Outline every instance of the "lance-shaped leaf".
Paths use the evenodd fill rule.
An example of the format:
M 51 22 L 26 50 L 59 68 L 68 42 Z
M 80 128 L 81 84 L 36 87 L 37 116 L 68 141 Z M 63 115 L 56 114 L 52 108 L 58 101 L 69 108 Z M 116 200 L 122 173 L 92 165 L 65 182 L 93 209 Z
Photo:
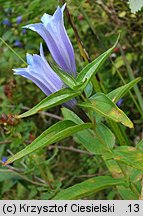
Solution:
M 56 200 L 71 200 L 80 199 L 87 196 L 91 195 L 101 190 L 105 189 L 109 187 L 120 185 L 124 185 L 126 184 L 124 178 L 113 178 L 109 176 L 98 176 L 100 177 L 95 177 L 87 180 L 83 182 L 70 187 L 66 189 L 60 191 L 53 199 Z
M 116 89 L 107 94 L 108 98 L 110 99 L 115 103 L 119 102 L 120 98 L 121 100 L 122 98 L 130 89 L 134 87 L 134 85 L 138 83 L 141 79 L 140 77 L 132 81 L 127 84 L 126 84 L 123 86 L 119 87 Z M 98 114 L 98 116 L 96 113 L 96 122 L 97 122 L 101 121 L 102 117 L 102 116 Z
M 92 77 L 93 76 L 96 74 L 101 67 L 105 61 L 110 55 L 116 46 L 118 42 L 118 38 L 114 46 L 109 49 L 98 57 L 93 61 L 83 68 L 81 72 L 79 74 L 76 80 L 78 81 L 76 82 L 84 82 L 87 78 L 87 82 L 86 83 L 88 84 Z
M 74 140 L 78 143 L 82 144 L 88 151 L 94 154 L 97 154 L 104 155 L 105 152 L 110 151 L 110 149 L 112 149 L 115 143 L 115 137 L 114 135 L 108 127 L 101 123 L 100 124 L 96 124 L 96 130 L 94 131 L 90 130 L 92 129 L 88 129 L 85 131 L 81 131 L 75 134 L 74 136 Z M 75 122 L 76 124 L 80 124 L 84 122 L 75 114 L 75 113 L 68 109 L 64 108 L 62 108 L 62 112 L 65 120 L 71 120 Z
M 67 137 L 72 135 L 72 134 L 76 133 L 81 130 L 87 129 L 87 128 L 91 127 L 91 123 L 85 123 L 78 125 L 71 121 L 66 120 L 57 123 L 53 125 L 45 131 L 29 145 L 25 148 L 7 160 L 4 164 L 8 164 L 29 154 L 39 149 L 54 143 Z
M 107 96 L 115 103 L 127 93 L 134 85 L 138 83 L 141 79 L 139 76 L 138 78 L 137 78 L 133 80 L 127 84 L 116 89 L 110 92 Z
M 131 187 L 117 186 L 117 188 L 118 192 L 123 200 L 138 200 L 139 199 L 139 195 L 138 197 L 137 193 L 133 192 L 134 191 L 129 188 Z
M 96 125 L 96 129 L 95 132 L 89 129 L 83 132 L 84 131 L 79 132 L 75 135 L 74 136 L 74 140 L 78 143 L 82 144 L 87 150 L 94 154 L 104 155 L 104 153 L 109 151 L 113 148 L 115 141 L 115 137 L 114 135 L 108 127 L 101 123 Z
M 131 128 L 133 127 L 133 123 L 131 121 L 122 110 L 117 107 L 105 94 L 101 93 L 97 93 L 97 94 L 90 98 L 89 101 L 78 104 L 80 106 L 84 108 L 90 109 L 93 110 L 98 113 L 106 117 L 111 119 L 116 122 L 119 122 L 128 127 Z
M 63 69 L 58 68 L 54 65 L 52 65 L 52 67 L 56 73 L 61 79 L 64 83 L 72 89 L 74 89 L 74 88 L 77 84 L 77 83 L 73 76 L 62 70 Z
M 70 87 L 71 89 L 76 90 L 83 91 L 87 85 L 88 81 L 86 78 L 84 81 L 83 83 L 83 81 L 79 82 L 77 82 L 75 78 L 69 74 L 59 68 L 58 68 L 53 65 L 52 66 L 52 67 L 57 74 L 65 84 L 66 85 Z
M 80 95 L 81 92 L 77 91 L 74 91 L 70 89 L 65 88 L 63 89 L 62 89 L 50 95 L 44 99 L 39 103 L 28 111 L 18 116 L 17 118 L 22 118 L 30 116 L 39 112 L 43 110 L 51 108 L 60 104 L 62 104 L 67 101 L 68 101 L 73 98 L 79 95 Z
M 117 161 L 121 162 L 136 169 L 141 170 L 143 171 L 143 150 L 132 147 L 124 146 L 119 146 L 111 153 L 107 153 L 104 155 L 104 159 L 107 160 L 113 159 Z

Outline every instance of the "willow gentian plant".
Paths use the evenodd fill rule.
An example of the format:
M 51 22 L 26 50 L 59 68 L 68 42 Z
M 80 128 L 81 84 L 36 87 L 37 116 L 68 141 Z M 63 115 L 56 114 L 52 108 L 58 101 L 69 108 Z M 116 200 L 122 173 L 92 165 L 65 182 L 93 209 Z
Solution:
M 142 141 L 136 148 L 127 146 L 127 138 L 124 138 L 122 125 L 133 129 L 133 123 L 120 108 L 116 105 L 131 88 L 140 81 L 140 78 L 133 80 L 127 84 L 116 89 L 106 94 L 102 92 L 95 92 L 91 86 L 95 79 L 95 74 L 100 71 L 100 69 L 104 62 L 111 54 L 117 44 L 118 39 L 115 45 L 106 51 L 90 63 L 85 66 L 80 72 L 77 73 L 73 48 L 65 29 L 63 18 L 63 14 L 66 4 L 62 8 L 58 7 L 53 16 L 48 14 L 44 14 L 41 19 L 42 23 L 26 25 L 26 27 L 38 33 L 44 40 L 52 56 L 58 67 L 55 68 L 51 67 L 44 56 L 42 44 L 40 46 L 40 55 L 34 54 L 35 55 L 28 54 L 26 55 L 28 66 L 25 68 L 14 69 L 15 73 L 31 80 L 48 96 L 31 109 L 24 113 L 17 116 L 19 119 L 33 115 L 43 110 L 47 110 L 48 109 L 75 99 L 76 97 L 76 103 L 73 104 L 88 116 L 88 122 L 86 122 L 77 115 L 74 111 L 67 108 L 62 108 L 63 120 L 56 123 L 46 130 L 28 146 L 7 160 L 5 164 L 10 163 L 27 155 L 39 149 L 59 141 L 69 136 L 73 136 L 74 140 L 85 148 L 94 155 L 102 158 L 110 172 L 110 174 L 93 178 L 86 181 L 63 190 L 55 195 L 54 199 L 72 199 L 81 198 L 89 194 L 91 194 L 108 187 L 117 186 L 118 192 L 124 200 L 127 194 L 136 199 L 139 198 L 141 188 L 139 185 L 139 177 L 137 180 L 137 176 L 142 173 L 143 158 Z M 118 135 L 116 139 L 111 129 Z M 123 143 L 118 142 L 119 137 Z M 125 145 L 120 147 L 119 144 Z

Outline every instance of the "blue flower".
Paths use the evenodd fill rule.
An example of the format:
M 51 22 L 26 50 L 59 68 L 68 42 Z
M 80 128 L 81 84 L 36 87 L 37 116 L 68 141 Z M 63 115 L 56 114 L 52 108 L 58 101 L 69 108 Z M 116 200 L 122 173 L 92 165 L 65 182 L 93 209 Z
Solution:
M 58 65 L 65 71 L 73 75 L 74 76 L 76 76 L 76 66 L 75 62 L 74 51 L 71 43 L 65 29 L 64 24 L 63 18 L 63 14 L 66 4 L 65 4 L 60 8 L 59 6 L 57 9 L 53 15 L 53 16 L 50 15 L 45 13 L 42 17 L 41 19 L 42 23 L 32 24 L 25 26 L 25 28 L 28 28 L 38 33 L 44 40 L 53 58 Z
M 25 68 L 12 69 L 16 72 L 14 74 L 20 75 L 30 80 L 36 84 L 47 96 L 54 92 L 58 91 L 59 90 L 63 87 L 64 84 L 57 74 L 55 73 L 46 60 L 44 56 L 44 54 L 42 44 L 40 44 L 40 55 L 34 54 L 35 55 L 27 54 L 27 57 L 26 55 L 28 66 Z
M 3 162 L 1 163 L 5 163 L 8 159 L 7 157 L 3 156 L 1 161 Z M 13 162 L 9 164 L 9 165 L 13 166 Z
M 14 46 L 21 48 L 23 47 L 22 43 L 18 40 L 17 39 L 14 43 Z
M 22 33 L 24 36 L 27 32 L 27 30 L 26 29 L 22 29 Z
M 65 6 L 65 4 L 62 8 L 58 7 L 53 16 L 47 15 L 49 14 L 44 14 L 41 20 L 42 20 L 43 24 L 42 23 L 38 24 L 28 25 L 27 28 L 29 28 L 33 30 L 38 32 L 44 39 L 56 63 L 65 71 L 74 76 L 76 76 L 76 70 L 74 54 L 73 48 L 71 43 L 67 35 L 63 22 L 63 13 Z M 63 82 L 60 78 L 53 70 L 45 59 L 42 44 L 40 44 L 40 55 L 34 54 L 35 55 L 27 54 L 27 60 L 28 66 L 25 68 L 12 69 L 15 71 L 15 74 L 20 75 L 34 82 L 47 96 L 61 89 L 65 86 Z M 77 100 L 73 99 L 64 104 L 64 106 L 66 106 L 70 108 L 72 108 L 76 105 L 76 101 Z
M 17 24 L 20 24 L 22 21 L 22 16 L 18 16 L 16 19 Z
M 11 22 L 7 19 L 4 19 L 2 22 L 2 24 L 7 26 L 10 27 L 12 26 Z
M 119 108 L 121 106 L 123 102 L 123 98 L 121 98 L 121 100 L 120 98 L 116 104 Z
M 7 157 L 3 156 L 5 157 L 2 157 L 2 161 L 4 164 L 7 160 Z

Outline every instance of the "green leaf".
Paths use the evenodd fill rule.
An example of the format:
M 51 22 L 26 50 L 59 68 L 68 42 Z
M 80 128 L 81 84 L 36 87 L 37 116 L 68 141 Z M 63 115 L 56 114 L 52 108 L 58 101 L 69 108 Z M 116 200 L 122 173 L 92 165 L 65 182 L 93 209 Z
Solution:
M 106 160 L 109 159 L 116 159 L 114 160 L 119 161 L 126 164 L 127 165 L 139 170 L 143 170 L 143 151 L 139 149 L 133 147 L 123 146 L 118 147 L 120 146 L 116 147 L 116 148 L 112 153 L 108 153 L 104 156 Z
M 112 51 L 113 51 L 116 46 L 118 42 L 118 38 L 114 46 L 112 47 L 102 54 L 97 58 L 82 69 L 82 70 L 79 74 L 76 80 L 78 82 L 85 82 L 83 81 L 87 80 L 86 85 L 89 83 L 92 78 L 98 71 L 101 67 L 105 61 L 110 55 Z
M 10 158 L 6 161 L 5 165 L 10 163 L 27 155 L 39 149 L 54 143 L 67 137 L 72 135 L 72 134 L 76 133 L 81 130 L 87 129 L 87 128 L 91 127 L 91 123 L 85 123 L 78 125 L 71 121 L 65 120 L 66 121 L 62 121 L 58 122 L 50 127 L 45 131 L 29 145 L 25 148 Z
M 131 88 L 141 80 L 140 76 L 139 78 L 137 78 L 127 84 L 116 89 L 107 94 L 108 98 L 110 99 L 115 103 L 127 93 Z M 102 117 L 101 114 L 97 113 L 95 114 L 94 112 L 92 115 L 94 119 L 94 114 L 96 118 L 96 121 L 97 123 L 101 121 Z
M 134 85 L 138 83 L 141 79 L 139 76 L 138 78 L 137 78 L 133 80 L 127 84 L 116 89 L 107 94 L 108 97 L 115 103 L 127 93 Z
M 72 76 L 68 73 L 64 71 L 59 68 L 58 68 L 53 65 L 52 66 L 52 67 L 54 70 L 66 85 L 70 87 L 72 89 L 74 89 L 75 86 L 78 85 L 76 81 L 73 77 L 74 76 Z
M 124 125 L 130 128 L 134 127 L 133 126 L 133 124 L 123 111 L 118 108 L 106 95 L 100 92 L 89 98 L 90 99 L 86 102 L 85 102 L 78 104 L 80 106 L 84 108 L 91 109 L 100 114 L 106 117 L 111 119 L 116 122 L 120 122 Z
M 89 82 L 85 89 L 85 94 L 87 99 L 88 98 L 92 95 L 93 87 L 92 83 L 90 82 Z
M 105 153 L 105 157 L 102 158 L 106 159 L 104 161 L 110 173 L 113 173 L 111 174 L 115 177 L 114 178 L 120 177 L 124 177 L 123 176 L 121 169 L 118 164 L 113 158 L 109 159 L 108 156 L 108 154 L 106 155 Z M 109 153 L 110 156 L 109 157 L 111 156 Z
M 120 178 L 124 177 L 124 176 L 119 165 L 120 165 L 121 165 L 121 163 L 119 164 L 117 162 L 114 158 L 109 159 L 104 157 L 105 160 L 104 161 L 106 165 L 107 166 L 110 173 L 112 173 L 112 176 L 115 178 Z M 131 181 L 137 188 L 140 181 L 142 175 L 142 171 L 138 170 L 126 165 L 125 163 L 123 164 L 122 162 L 122 167 L 126 172 L 130 178 Z M 127 199 L 137 199 L 139 198 L 138 195 L 131 190 L 130 187 L 118 186 L 117 187 L 118 191 L 122 198 L 126 200 Z M 140 189 L 139 190 L 140 192 Z
M 86 87 L 88 83 L 88 81 L 86 78 L 85 80 L 81 82 L 77 82 L 76 86 L 73 87 L 73 90 L 78 90 L 82 92 L 83 92 Z
M 136 194 L 129 188 L 122 186 L 117 186 L 117 189 L 119 193 L 123 200 L 138 200 L 139 198 L 140 197 Z
M 116 178 L 116 179 L 109 176 L 98 176 L 100 177 L 95 177 L 87 180 L 83 182 L 70 187 L 66 189 L 60 191 L 53 199 L 56 200 L 71 200 L 80 199 L 84 197 L 88 196 L 106 188 L 119 185 L 124 185 L 125 183 L 124 178 Z
M 61 110 L 65 120 L 69 120 L 72 121 L 77 124 L 82 124 L 83 122 L 78 115 L 77 115 L 72 111 L 64 107 L 65 108 L 61 108 Z
M 134 185 L 138 191 L 141 191 L 142 187 L 142 170 L 138 170 L 133 168 L 129 166 L 125 166 L 127 165 L 122 163 L 122 168 L 124 164 L 124 171 L 125 169 L 128 176 L 129 176 L 130 180 Z M 122 199 L 127 200 L 137 200 L 139 199 L 139 195 L 134 191 L 134 193 L 129 186 L 129 188 L 121 186 L 118 186 L 117 188 L 122 198 Z
M 83 80 L 85 81 L 78 82 L 74 79 L 75 78 L 66 72 L 62 70 L 61 69 L 54 66 L 53 67 L 54 71 L 55 71 L 65 84 L 71 88 L 72 89 L 76 91 L 77 90 L 81 91 L 82 92 L 85 88 L 87 85 L 87 79 Z
M 63 103 L 79 95 L 82 92 L 76 91 L 74 91 L 70 89 L 65 88 L 63 89 L 62 89 L 50 95 L 44 99 L 39 103 L 28 111 L 18 116 L 17 118 L 23 118 L 29 116 L 30 116 L 43 110 L 51 108 Z
M 115 143 L 115 137 L 114 135 L 109 128 L 104 125 L 105 124 L 99 123 L 101 124 L 97 124 L 96 128 L 96 132 L 95 134 L 92 130 L 88 130 L 84 132 L 79 132 L 74 136 L 74 140 L 78 143 L 82 144 L 87 150 L 94 154 L 104 155 L 106 152 L 110 151 L 111 147 L 112 149 Z
M 108 127 L 101 123 L 96 125 L 96 133 L 89 129 L 88 129 L 85 131 L 81 131 L 75 134 L 74 136 L 74 140 L 78 143 L 82 144 L 87 150 L 94 154 L 99 154 L 104 155 L 104 153 L 110 149 L 112 149 L 115 143 L 115 137 L 114 135 Z M 62 108 L 62 112 L 65 120 L 71 120 L 75 122 L 76 124 L 80 124 L 84 122 L 76 115 L 76 114 L 69 110 L 65 108 Z
M 143 6 L 143 0 L 129 0 L 129 5 L 132 13 L 135 13 L 139 11 L 139 9 L 140 11 Z

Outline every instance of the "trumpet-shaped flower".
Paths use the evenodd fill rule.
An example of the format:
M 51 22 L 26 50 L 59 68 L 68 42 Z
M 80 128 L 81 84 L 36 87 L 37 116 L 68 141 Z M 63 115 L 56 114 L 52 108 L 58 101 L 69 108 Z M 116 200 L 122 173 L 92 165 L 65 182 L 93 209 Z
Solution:
M 55 61 L 61 68 L 74 76 L 76 75 L 76 70 L 74 54 L 73 48 L 71 43 L 67 35 L 66 31 L 64 27 L 63 18 L 63 13 L 65 6 L 65 4 L 62 8 L 58 7 L 53 16 L 47 15 L 49 14 L 44 14 L 41 20 L 44 23 L 28 25 L 27 28 L 29 28 L 39 33 L 44 39 Z M 44 55 L 42 44 L 40 46 L 40 55 L 34 54 L 35 55 L 27 54 L 27 57 L 26 55 L 28 65 L 26 68 L 22 68 L 14 69 L 15 74 L 20 75 L 34 82 L 47 96 L 61 89 L 64 85 L 63 81 L 60 78 L 53 70 L 48 63 Z M 66 106 L 73 108 L 76 104 L 76 100 L 72 99 L 64 104 Z
M 54 92 L 55 92 L 59 90 L 63 87 L 63 83 L 61 79 L 59 77 L 53 70 L 48 63 L 45 58 L 44 55 L 42 44 L 40 46 L 40 56 L 36 54 L 33 55 L 29 54 L 26 55 L 28 66 L 25 68 L 21 68 L 13 69 L 15 73 L 15 74 L 20 75 L 34 82 L 47 96 Z
M 41 19 L 42 23 L 32 24 L 25 26 L 25 28 L 28 28 L 38 33 L 44 40 L 53 58 L 58 65 L 65 71 L 66 71 L 74 76 L 76 76 L 76 67 L 75 62 L 74 51 L 71 43 L 65 29 L 64 24 L 63 18 L 63 14 L 66 4 L 65 4 L 60 8 L 59 6 L 57 9 L 53 15 L 53 16 L 50 15 L 45 13 L 42 17 Z

